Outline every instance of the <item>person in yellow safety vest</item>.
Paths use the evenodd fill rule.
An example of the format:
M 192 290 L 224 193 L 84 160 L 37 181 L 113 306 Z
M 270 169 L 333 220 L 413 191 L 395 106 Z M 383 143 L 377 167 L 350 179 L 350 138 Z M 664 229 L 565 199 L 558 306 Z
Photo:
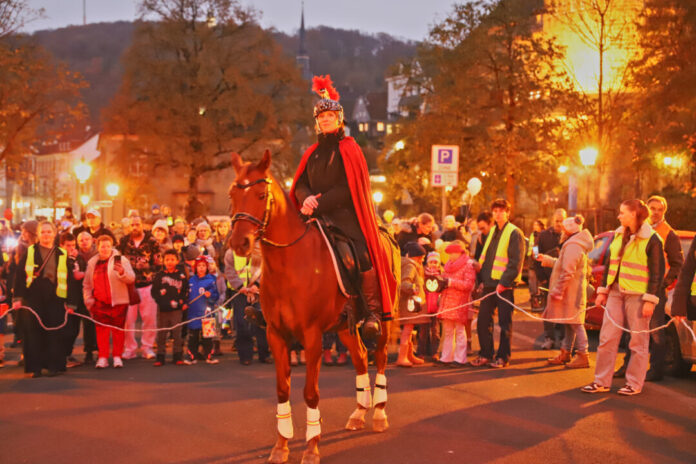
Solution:
M 67 253 L 55 244 L 56 229 L 52 223 L 45 221 L 40 223 L 38 229 L 39 243 L 28 247 L 26 254 L 21 258 L 15 275 L 13 307 L 17 309 L 22 306 L 32 307 L 46 327 L 60 326 L 67 319 L 66 311 L 73 311 L 76 306 L 76 297 L 72 295 L 69 280 L 73 279 L 72 273 L 68 272 Z M 25 337 L 23 348 L 25 363 L 25 372 L 35 377 L 42 376 L 42 368 L 46 368 L 50 377 L 65 371 L 67 355 L 64 348 L 64 341 L 67 335 L 67 328 L 51 331 L 43 330 L 35 316 L 31 316 L 26 319 Z
M 604 274 L 603 285 L 597 289 L 596 306 L 605 306 L 605 313 L 598 346 L 594 381 L 581 389 L 588 393 L 606 392 L 610 390 L 619 343 L 623 331 L 612 322 L 632 330 L 629 344 L 631 358 L 626 371 L 626 384 L 618 390 L 619 394 L 628 396 L 640 393 L 644 384 L 649 358 L 649 327 L 664 277 L 665 261 L 662 240 L 646 220 L 650 213 L 644 202 L 638 199 L 625 201 L 621 204 L 618 219 L 622 225 L 615 232 L 609 247 L 610 253 L 610 260 Z
M 503 199 L 497 199 L 490 205 L 495 225 L 488 234 L 479 260 L 480 278 L 483 284 L 483 296 L 494 291 L 498 293 L 481 301 L 477 329 L 481 349 L 478 357 L 471 362 L 474 367 L 487 366 L 495 368 L 506 367 L 509 363 L 511 352 L 512 318 L 513 306 L 502 298 L 514 303 L 513 288 L 516 283 L 520 282 L 525 250 L 524 236 L 521 230 L 509 222 L 510 210 L 510 203 Z M 497 307 L 498 313 L 498 323 L 501 330 L 498 349 L 494 360 L 493 315 Z
M 672 317 L 676 318 L 678 323 L 687 316 L 689 320 L 696 320 L 696 237 L 694 237 L 691 244 L 678 278 L 674 291 L 671 313 Z
M 272 363 L 265 332 L 258 325 L 251 323 L 244 317 L 247 306 L 251 306 L 254 311 L 260 312 L 260 307 L 258 302 L 259 272 L 261 264 L 260 248 L 255 248 L 250 258 L 239 257 L 230 249 L 226 250 L 224 258 L 224 272 L 229 289 L 228 298 L 235 292 L 240 291 L 232 300 L 233 317 L 236 335 L 235 344 L 241 365 L 250 365 L 253 357 L 254 338 L 256 340 L 259 363 Z
M 675 284 L 684 261 L 683 252 L 679 239 L 674 231 L 664 218 L 667 208 L 666 198 L 655 195 L 648 199 L 647 204 L 650 214 L 648 221 L 650 225 L 661 238 L 666 261 L 666 272 L 663 282 L 658 291 L 659 302 L 656 306 L 650 321 L 650 328 L 653 329 L 662 325 L 666 322 L 665 317 L 665 308 L 667 300 L 667 291 Z M 665 366 L 666 344 L 666 338 L 663 329 L 651 333 L 650 352 L 650 368 L 646 375 L 646 381 L 659 381 L 663 378 Z M 630 358 L 630 350 L 627 350 L 623 365 L 614 373 L 614 377 L 624 377 Z

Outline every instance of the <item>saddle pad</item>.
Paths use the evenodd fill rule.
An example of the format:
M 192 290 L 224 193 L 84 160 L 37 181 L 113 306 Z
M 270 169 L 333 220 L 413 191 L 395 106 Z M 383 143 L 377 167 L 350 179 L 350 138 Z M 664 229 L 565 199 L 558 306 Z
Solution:
M 316 219 L 312 219 L 311 222 L 314 222 L 317 226 L 325 242 L 330 254 L 336 276 L 337 281 L 342 294 L 349 299 L 353 297 L 346 289 L 351 287 L 350 284 L 346 285 L 343 281 L 343 277 L 338 264 L 338 259 L 325 231 L 321 223 Z

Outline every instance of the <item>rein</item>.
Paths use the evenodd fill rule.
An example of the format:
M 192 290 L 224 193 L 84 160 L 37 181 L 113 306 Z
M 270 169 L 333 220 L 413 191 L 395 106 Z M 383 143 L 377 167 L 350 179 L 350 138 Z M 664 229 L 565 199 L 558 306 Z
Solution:
M 265 191 L 266 204 L 263 215 L 261 220 L 250 214 L 245 212 L 239 212 L 234 214 L 231 220 L 232 226 L 239 220 L 245 220 L 250 222 L 256 226 L 256 230 L 255 235 L 261 242 L 274 247 L 281 248 L 289 247 L 299 242 L 305 236 L 309 229 L 310 224 L 305 222 L 305 229 L 299 237 L 291 242 L 283 244 L 275 242 L 265 237 L 270 220 L 271 210 L 273 202 L 273 197 L 270 190 L 270 186 L 273 182 L 271 178 L 265 177 L 246 184 L 235 184 L 234 187 L 245 190 L 259 183 L 265 183 Z

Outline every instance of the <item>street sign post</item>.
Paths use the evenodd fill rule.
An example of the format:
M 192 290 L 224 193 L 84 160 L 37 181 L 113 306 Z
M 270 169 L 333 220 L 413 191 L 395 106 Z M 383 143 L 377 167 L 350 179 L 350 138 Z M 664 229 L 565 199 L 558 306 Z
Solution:
M 442 218 L 443 222 L 447 211 L 446 187 L 456 187 L 458 183 L 459 153 L 459 146 L 455 145 L 433 145 L 431 152 L 431 185 L 434 187 L 442 187 L 441 197 L 442 201 Z

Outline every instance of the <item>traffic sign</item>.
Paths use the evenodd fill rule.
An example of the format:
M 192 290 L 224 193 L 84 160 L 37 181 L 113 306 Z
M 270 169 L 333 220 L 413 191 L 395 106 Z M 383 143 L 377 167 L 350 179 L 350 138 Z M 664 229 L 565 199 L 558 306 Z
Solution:
M 456 186 L 458 182 L 459 152 L 459 146 L 455 145 L 433 145 L 431 155 L 431 185 L 437 187 Z

